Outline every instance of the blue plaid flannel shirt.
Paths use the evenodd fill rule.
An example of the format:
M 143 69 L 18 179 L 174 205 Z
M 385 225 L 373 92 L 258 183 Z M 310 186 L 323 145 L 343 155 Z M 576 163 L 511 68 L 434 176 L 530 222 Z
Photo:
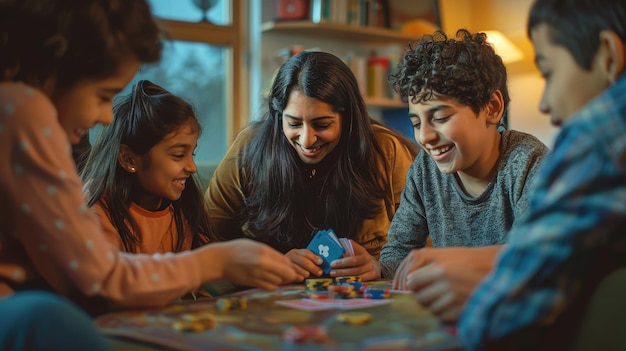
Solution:
M 499 255 L 494 270 L 477 288 L 469 299 L 459 320 L 458 333 L 463 346 L 468 350 L 484 350 L 488 341 L 498 339 L 529 326 L 547 324 L 562 312 L 576 295 L 583 278 L 590 268 L 594 255 L 602 249 L 623 247 L 626 242 L 626 74 L 622 76 L 618 81 L 565 122 L 555 142 L 555 147 L 546 158 L 535 178 L 535 191 L 531 195 L 529 211 L 523 220 L 510 231 L 508 244 Z

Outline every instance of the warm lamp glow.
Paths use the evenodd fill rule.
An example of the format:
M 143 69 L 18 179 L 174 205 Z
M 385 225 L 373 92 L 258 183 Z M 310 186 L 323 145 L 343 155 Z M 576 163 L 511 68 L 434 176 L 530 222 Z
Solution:
M 505 64 L 521 60 L 523 57 L 523 53 L 508 39 L 499 31 L 483 31 L 487 36 L 487 42 L 491 43 L 494 47 L 495 51 L 502 59 Z

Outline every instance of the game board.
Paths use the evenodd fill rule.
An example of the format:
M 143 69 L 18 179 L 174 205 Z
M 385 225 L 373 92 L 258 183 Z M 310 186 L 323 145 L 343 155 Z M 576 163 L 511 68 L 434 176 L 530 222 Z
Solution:
M 358 311 L 365 311 L 373 316 L 372 322 L 361 325 L 351 325 L 339 322 L 336 317 L 344 310 L 337 308 L 303 310 L 281 305 L 277 301 L 304 299 L 304 285 L 291 285 L 272 292 L 255 289 L 233 294 L 229 296 L 244 296 L 247 300 L 247 309 L 239 311 L 220 312 L 216 307 L 216 299 L 207 299 L 176 304 L 160 309 L 113 312 L 97 317 L 95 322 L 103 334 L 110 337 L 123 337 L 145 345 L 152 345 L 156 348 L 178 350 L 344 350 L 460 350 L 457 340 L 444 331 L 436 318 L 418 304 L 411 294 L 392 293 L 388 303 L 366 307 L 358 307 Z M 311 344 L 294 344 L 283 341 L 282 335 L 290 326 L 317 325 L 326 327 L 329 338 L 328 342 Z M 209 316 L 215 322 L 213 328 L 197 332 L 180 332 L 171 327 L 176 322 L 191 316 Z M 383 285 L 389 282 L 377 282 Z

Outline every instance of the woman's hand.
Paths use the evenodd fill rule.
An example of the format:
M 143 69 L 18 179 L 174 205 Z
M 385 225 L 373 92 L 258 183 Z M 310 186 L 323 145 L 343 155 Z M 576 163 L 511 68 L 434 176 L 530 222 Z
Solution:
M 354 256 L 343 257 L 343 258 L 331 262 L 332 271 L 329 274 L 334 277 L 341 276 L 360 276 L 363 281 L 375 280 L 381 277 L 380 267 L 376 259 L 369 254 L 366 249 L 357 243 L 350 239 L 350 242 L 354 251 Z
M 310 277 L 311 274 L 315 276 L 319 277 L 324 273 L 320 267 L 323 262 L 322 258 L 316 255 L 308 249 L 292 249 L 284 255 L 290 259 L 293 264 L 293 266 L 298 277 L 297 281 L 301 282 L 305 279 Z

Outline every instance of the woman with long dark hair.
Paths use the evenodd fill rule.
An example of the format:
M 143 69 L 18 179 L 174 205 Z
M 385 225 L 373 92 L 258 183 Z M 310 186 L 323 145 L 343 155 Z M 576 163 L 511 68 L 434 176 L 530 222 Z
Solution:
M 369 115 L 352 70 L 340 59 L 330 53 L 305 51 L 287 60 L 278 71 L 269 95 L 267 109 L 261 119 L 252 123 L 241 132 L 213 176 L 206 194 L 213 232 L 224 239 L 246 237 L 265 242 L 287 255 L 296 265 L 302 280 L 310 275 L 321 276 L 321 258 L 305 248 L 318 229 L 333 229 L 337 236 L 350 239 L 355 255 L 335 261 L 330 275 L 360 275 L 365 280 L 378 277 L 376 260 L 386 239 L 387 229 L 399 203 L 407 170 L 418 151 L 416 144 L 373 120 Z

